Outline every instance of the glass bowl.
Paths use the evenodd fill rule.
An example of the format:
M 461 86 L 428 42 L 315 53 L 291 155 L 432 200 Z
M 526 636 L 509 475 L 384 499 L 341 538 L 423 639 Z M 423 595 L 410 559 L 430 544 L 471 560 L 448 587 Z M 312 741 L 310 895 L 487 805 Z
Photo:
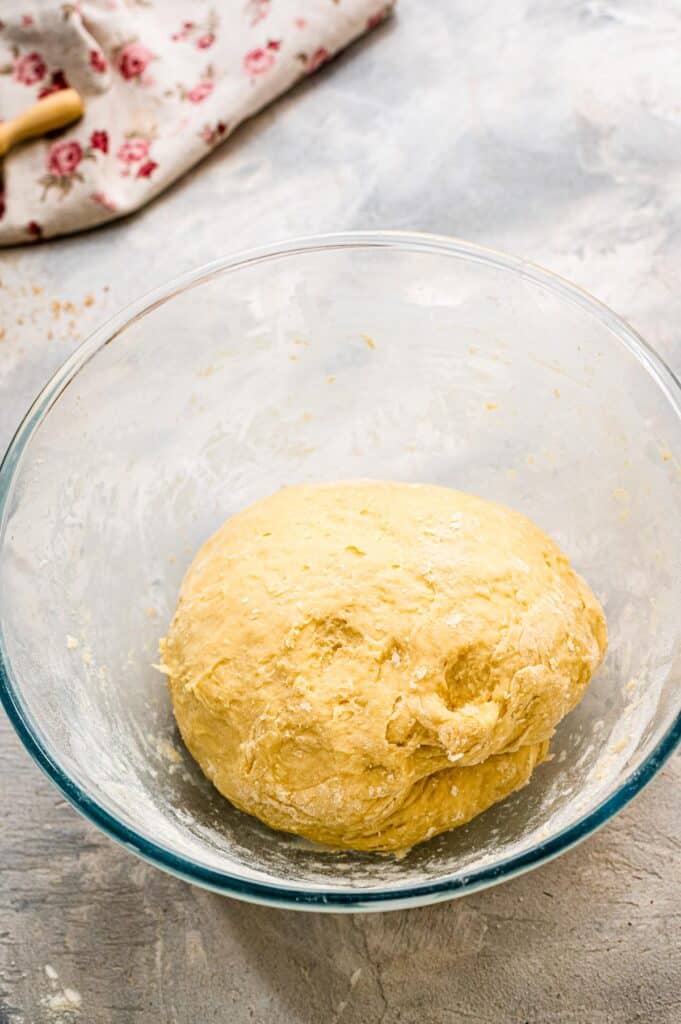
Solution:
M 390 232 L 329 236 L 292 242 L 214 262 L 134 303 L 82 345 L 38 397 L 19 429 L 0 470 L 0 689 L 10 718 L 30 753 L 66 797 L 101 829 L 144 858 L 194 883 L 248 900 L 301 908 L 363 910 L 402 907 L 441 900 L 506 879 L 563 851 L 605 822 L 651 778 L 672 750 L 681 733 L 681 391 L 671 372 L 625 323 L 586 293 L 534 265 L 454 240 Z M 397 857 L 333 852 L 271 830 L 236 810 L 208 784 L 179 741 L 164 680 L 152 666 L 192 552 L 228 515 L 286 484 L 355 477 L 421 481 L 450 485 L 509 505 L 529 515 L 558 542 L 604 603 L 611 633 L 607 658 L 579 707 L 562 722 L 551 744 L 553 758 L 538 769 L 529 785 L 472 822 Z

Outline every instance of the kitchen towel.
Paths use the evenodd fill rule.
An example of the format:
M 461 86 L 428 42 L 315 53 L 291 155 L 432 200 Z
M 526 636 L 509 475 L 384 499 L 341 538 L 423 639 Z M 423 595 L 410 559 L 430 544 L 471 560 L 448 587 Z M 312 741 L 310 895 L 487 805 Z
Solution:
M 230 135 L 237 125 L 277 97 L 303 76 L 311 74 L 348 43 L 384 20 L 395 0 L 200 0 L 84 0 L 69 3 L 4 1 L 0 9 L 0 118 L 14 117 L 38 98 L 70 85 L 80 92 L 87 108 L 82 120 L 57 136 L 35 140 L 15 148 L 5 159 L 0 195 L 0 245 L 10 245 L 86 229 L 126 214 L 145 204 Z

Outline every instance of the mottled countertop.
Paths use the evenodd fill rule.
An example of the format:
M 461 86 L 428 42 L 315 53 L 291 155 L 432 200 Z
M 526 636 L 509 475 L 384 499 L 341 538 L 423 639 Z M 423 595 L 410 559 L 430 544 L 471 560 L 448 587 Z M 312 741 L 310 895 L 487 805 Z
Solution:
M 681 7 L 672 0 L 402 0 L 398 17 L 252 122 L 152 206 L 131 219 L 79 237 L 0 254 L 0 447 L 4 447 L 32 397 L 84 337 L 121 305 L 179 272 L 218 256 L 292 235 L 356 228 L 414 228 L 460 236 L 538 261 L 589 289 L 625 317 L 681 372 Z M 678 1024 L 681 1019 L 681 760 L 677 755 L 639 797 L 595 836 L 557 860 L 498 888 L 436 907 L 392 914 L 340 916 L 304 915 L 246 905 L 192 888 L 133 858 L 79 817 L 34 766 L 3 716 L 0 727 L 0 1024 L 105 1024 L 293 1022 L 492 1024 Z

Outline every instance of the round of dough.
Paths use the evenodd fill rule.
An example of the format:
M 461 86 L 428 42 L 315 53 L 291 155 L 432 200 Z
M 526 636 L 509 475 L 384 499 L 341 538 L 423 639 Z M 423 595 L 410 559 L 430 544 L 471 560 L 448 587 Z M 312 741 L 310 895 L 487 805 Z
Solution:
M 553 542 L 527 518 L 505 507 L 445 487 L 360 481 L 289 487 L 234 516 L 200 549 L 184 580 L 176 613 L 160 649 L 178 724 L 188 749 L 220 792 L 236 805 L 274 827 L 331 845 L 366 850 L 400 850 L 467 821 L 526 782 L 545 754 L 555 725 L 578 703 L 607 646 L 606 621 L 599 603 Z

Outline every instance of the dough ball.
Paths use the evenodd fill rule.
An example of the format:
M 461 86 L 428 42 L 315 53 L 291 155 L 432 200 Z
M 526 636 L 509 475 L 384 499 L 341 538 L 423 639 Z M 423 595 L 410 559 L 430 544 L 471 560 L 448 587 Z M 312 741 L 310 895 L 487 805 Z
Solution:
M 381 851 L 405 848 L 467 821 L 524 784 L 544 757 L 556 724 L 578 703 L 607 646 L 606 624 L 601 606 L 555 544 L 523 515 L 471 495 L 436 486 L 362 481 L 287 488 L 234 516 L 200 549 L 183 582 L 176 613 L 161 649 L 178 724 L 187 747 L 219 791 L 234 804 L 276 828 L 339 847 Z

